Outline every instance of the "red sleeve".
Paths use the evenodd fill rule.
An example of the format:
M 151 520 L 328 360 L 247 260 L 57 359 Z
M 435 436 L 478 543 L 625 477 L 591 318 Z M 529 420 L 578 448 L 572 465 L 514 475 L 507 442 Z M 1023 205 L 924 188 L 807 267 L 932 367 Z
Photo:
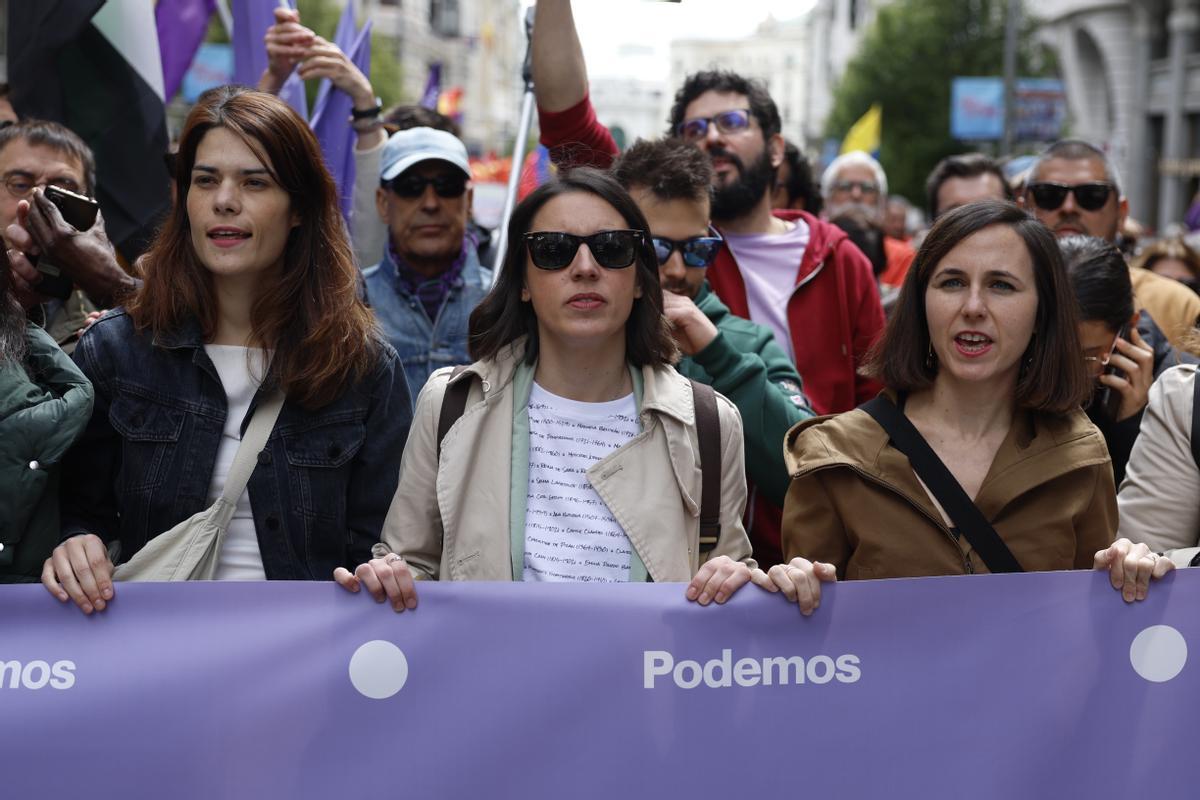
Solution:
M 560 112 L 550 112 L 538 107 L 540 133 L 540 143 L 549 149 L 551 159 L 556 166 L 567 169 L 579 166 L 588 166 L 604 169 L 609 168 L 618 152 L 616 144 L 608 129 L 598 121 L 589 96 L 585 96 L 577 105 Z
M 849 279 L 854 301 L 853 337 L 854 361 L 856 367 L 855 386 L 855 402 L 860 404 L 873 398 L 884 387 L 877 381 L 857 373 L 864 363 L 868 352 L 882 334 L 885 324 L 885 318 L 871 262 L 847 239 L 838 246 L 838 256 Z

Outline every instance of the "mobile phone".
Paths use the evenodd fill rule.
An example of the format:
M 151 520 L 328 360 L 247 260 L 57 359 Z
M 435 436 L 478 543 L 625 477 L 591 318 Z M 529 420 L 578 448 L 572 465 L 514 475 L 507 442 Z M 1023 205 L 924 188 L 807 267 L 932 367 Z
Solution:
M 1106 418 L 1115 421 L 1119 412 L 1122 399 L 1120 392 L 1114 390 L 1110 387 L 1105 387 L 1104 394 L 1101 400 Z M 1127 377 L 1124 372 L 1110 363 L 1105 367 L 1104 374 L 1114 375 L 1119 378 Z M 1131 342 L 1129 325 L 1125 324 L 1118 333 L 1118 338 Z
M 44 196 L 57 207 L 66 221 L 79 231 L 86 231 L 94 225 L 97 217 L 99 205 L 95 199 L 70 191 L 54 185 L 47 185 L 44 190 Z
M 44 190 L 45 197 L 58 208 L 65 221 L 79 231 L 86 231 L 95 224 L 99 206 L 96 200 L 54 185 L 47 185 Z M 41 276 L 36 289 L 41 294 L 63 300 L 70 296 L 73 286 L 72 281 L 57 264 L 43 257 L 38 260 L 36 267 Z

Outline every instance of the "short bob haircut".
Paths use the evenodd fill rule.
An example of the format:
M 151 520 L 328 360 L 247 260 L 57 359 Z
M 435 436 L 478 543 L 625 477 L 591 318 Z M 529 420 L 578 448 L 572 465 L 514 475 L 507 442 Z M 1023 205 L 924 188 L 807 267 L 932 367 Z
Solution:
M 553 198 L 576 193 L 590 194 L 602 199 L 621 215 L 629 228 L 645 232 L 646 246 L 639 248 L 634 265 L 642 296 L 635 299 L 626 327 L 626 359 L 636 367 L 671 364 L 678 360 L 678 351 L 663 312 L 663 299 L 656 257 L 649 243 L 649 226 L 635 202 L 612 176 L 594 169 L 581 167 L 563 174 L 536 189 L 516 207 L 509 222 L 507 245 L 500 273 L 495 284 L 470 317 L 470 354 L 476 360 L 495 358 L 503 348 L 522 336 L 526 336 L 525 363 L 534 364 L 539 352 L 538 323 L 531 303 L 522 300 L 521 293 L 525 285 L 527 269 L 534 269 L 529 262 L 524 234 L 529 232 L 538 211 Z
M 1018 407 L 1062 415 L 1081 407 L 1093 393 L 1078 338 L 1078 312 L 1054 234 L 1018 206 L 1006 201 L 990 200 L 964 205 L 939 217 L 923 243 L 906 278 L 897 304 L 882 338 L 868 358 L 866 371 L 896 392 L 915 392 L 931 387 L 939 369 L 935 359 L 929 359 L 931 344 L 926 308 L 926 290 L 937 266 L 954 247 L 986 227 L 1002 224 L 1012 229 L 1024 242 L 1032 262 L 1038 301 L 1033 339 L 1023 361 L 1014 396 Z
M 257 345 L 274 352 L 266 380 L 281 387 L 289 400 L 309 410 L 328 405 L 376 368 L 382 341 L 372 315 L 358 295 L 358 275 L 340 211 L 335 183 L 324 165 L 319 145 L 308 124 L 278 97 L 236 86 L 221 86 L 205 92 L 187 116 L 180 137 L 175 169 L 176 197 L 172 209 L 141 265 L 144 284 L 127 306 L 137 328 L 158 333 L 176 330 L 194 319 L 206 341 L 216 333 L 218 307 L 212 274 L 201 262 L 193 246 L 187 204 L 198 147 L 209 130 L 222 127 L 240 138 L 270 171 L 273 179 L 289 196 L 291 210 L 299 216 L 300 224 L 290 230 L 284 247 L 282 272 L 262 289 L 252 308 L 253 337 Z

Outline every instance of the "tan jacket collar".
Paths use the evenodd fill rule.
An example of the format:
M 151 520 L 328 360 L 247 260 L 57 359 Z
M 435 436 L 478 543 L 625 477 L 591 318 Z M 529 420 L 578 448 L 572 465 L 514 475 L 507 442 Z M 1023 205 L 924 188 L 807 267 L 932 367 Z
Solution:
M 975 501 L 986 517 L 992 518 L 1007 504 L 1032 488 L 1074 470 L 1109 462 L 1109 456 L 1102 436 L 1081 410 L 1064 416 L 1022 410 L 1017 414 L 1012 427 L 998 450 Z M 890 444 L 887 434 L 866 412 L 857 409 L 843 414 L 816 418 L 796 424 L 787 434 L 785 460 L 792 477 L 837 465 L 854 469 L 865 477 L 887 485 L 933 511 L 933 507 L 916 477 L 906 456 Z
M 641 413 L 654 412 L 669 415 L 687 426 L 693 425 L 695 418 L 693 399 L 688 380 L 673 369 L 645 366 L 640 369 L 642 380 L 642 394 Z M 471 380 L 471 376 L 478 377 L 485 400 L 499 393 L 513 381 L 520 361 L 524 358 L 526 337 L 522 336 L 503 348 L 495 358 L 476 361 L 461 373 L 450 380 L 450 385 L 465 379 Z

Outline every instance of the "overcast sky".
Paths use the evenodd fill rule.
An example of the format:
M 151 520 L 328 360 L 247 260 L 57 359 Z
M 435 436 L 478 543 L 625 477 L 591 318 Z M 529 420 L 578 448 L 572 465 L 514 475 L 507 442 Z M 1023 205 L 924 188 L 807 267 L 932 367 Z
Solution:
M 647 0 L 574 0 L 573 10 L 591 77 L 641 77 L 659 80 L 667 75 L 670 42 L 675 39 L 734 39 L 748 37 L 769 14 L 780 20 L 801 16 L 815 4 L 816 0 L 686 0 L 676 3 Z M 532 5 L 531 0 L 523 0 L 523 5 Z

